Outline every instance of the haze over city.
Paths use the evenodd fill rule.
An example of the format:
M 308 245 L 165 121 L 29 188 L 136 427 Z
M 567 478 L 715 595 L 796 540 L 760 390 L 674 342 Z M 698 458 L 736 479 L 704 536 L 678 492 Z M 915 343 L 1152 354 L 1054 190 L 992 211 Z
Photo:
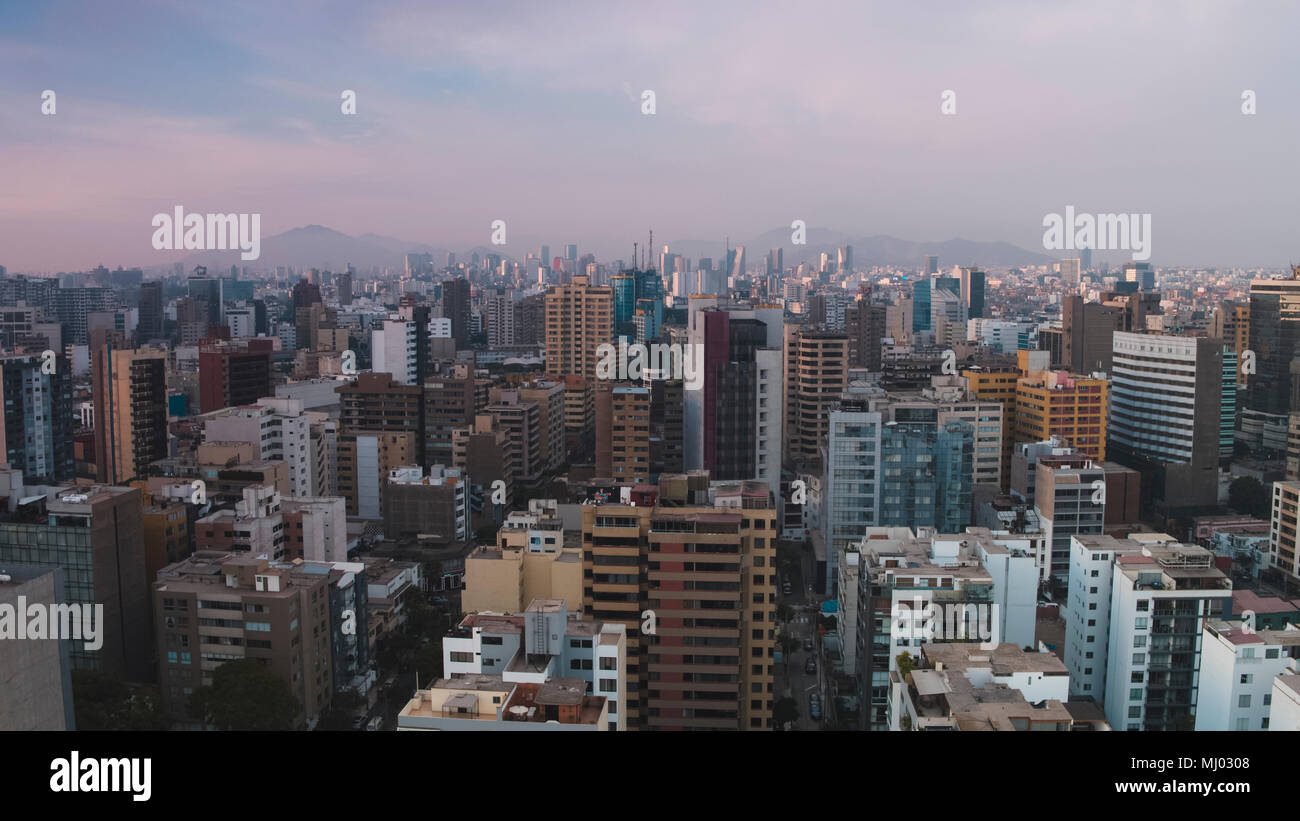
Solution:
M 660 242 L 745 240 L 798 219 L 854 237 L 886 235 L 917 242 L 1000 241 L 1041 253 L 1042 217 L 1070 205 L 1089 211 L 1152 214 L 1156 265 L 1277 267 L 1293 257 L 1291 199 L 1300 181 L 1293 159 L 1298 76 L 1291 39 L 1300 15 L 1294 5 L 1250 3 L 1106 3 L 1067 7 L 1011 2 L 969 6 L 662 4 L 647 9 L 594 4 L 471 6 L 266 4 L 8 5 L 0 12 L 0 241 L 10 271 L 50 272 L 119 264 L 148 267 L 181 258 L 149 247 L 149 217 L 180 203 L 197 212 L 261 212 L 265 237 L 310 224 L 460 250 L 487 244 L 492 220 L 508 222 L 507 255 L 518 258 L 541 243 L 578 242 L 602 258 L 622 258 L 651 226 Z M 356 116 L 340 114 L 342 91 L 356 91 Z M 41 115 L 44 90 L 57 92 L 57 114 Z M 955 114 L 940 113 L 941 93 L 955 92 Z M 1257 95 L 1257 114 L 1241 112 L 1246 89 Z M 641 113 L 644 90 L 655 91 L 655 114 Z

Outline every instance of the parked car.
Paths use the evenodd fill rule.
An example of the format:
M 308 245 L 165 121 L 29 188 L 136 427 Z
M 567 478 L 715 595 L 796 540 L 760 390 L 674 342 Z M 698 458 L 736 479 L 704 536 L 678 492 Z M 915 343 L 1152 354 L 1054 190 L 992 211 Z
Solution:
M 806 652 L 810 652 L 814 650 L 814 645 L 813 641 L 810 637 L 806 637 L 803 644 L 803 648 Z
M 792 588 L 790 584 L 786 583 L 783 587 L 783 594 L 787 596 L 792 595 Z
M 817 720 L 821 720 L 821 706 L 820 697 L 815 693 L 810 695 L 809 700 L 809 712 L 810 718 Z
M 805 673 L 810 674 L 816 673 L 817 669 L 815 657 L 810 655 L 807 659 L 805 665 Z

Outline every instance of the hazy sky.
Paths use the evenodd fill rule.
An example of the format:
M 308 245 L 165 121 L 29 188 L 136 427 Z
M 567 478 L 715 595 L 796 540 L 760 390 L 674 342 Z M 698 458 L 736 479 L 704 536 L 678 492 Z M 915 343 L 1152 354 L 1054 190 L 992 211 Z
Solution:
M 173 256 L 151 248 L 150 218 L 179 204 L 198 212 L 260 212 L 263 238 L 308 223 L 457 247 L 488 243 L 491 221 L 506 219 L 514 252 L 521 236 L 622 254 L 652 226 L 657 240 L 746 238 L 802 218 L 810 226 L 918 240 L 1003 240 L 1041 251 L 1044 215 L 1072 205 L 1086 212 L 1146 212 L 1152 215 L 1153 264 L 1268 265 L 1299 261 L 1300 7 L 1293 3 L 811 3 L 301 3 L 10 3 L 0 7 L 0 263 L 14 270 L 68 270 L 158 263 Z M 357 92 L 357 116 L 339 111 L 344 88 Z M 40 114 L 44 89 L 57 92 L 57 114 Z M 939 113 L 944 89 L 956 91 L 957 114 Z M 1257 93 L 1257 115 L 1241 114 L 1244 89 Z M 656 91 L 656 114 L 641 114 L 643 89 Z

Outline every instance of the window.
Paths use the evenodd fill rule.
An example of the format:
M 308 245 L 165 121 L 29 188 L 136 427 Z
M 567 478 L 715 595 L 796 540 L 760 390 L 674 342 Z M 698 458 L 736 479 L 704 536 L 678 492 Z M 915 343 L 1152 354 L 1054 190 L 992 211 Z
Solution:
M 1251 696 L 1248 694 L 1244 694 L 1239 696 L 1238 705 L 1239 708 L 1249 708 L 1251 705 Z
M 617 670 L 617 659 L 613 657 L 602 657 L 600 660 L 600 670 Z
M 1134 636 L 1133 643 L 1134 648 L 1141 648 L 1147 646 L 1147 637 L 1142 635 Z
M 1142 688 L 1131 688 L 1129 698 L 1130 701 L 1141 701 L 1143 697 L 1143 692 Z
M 472 663 L 474 660 L 474 654 L 470 652 L 462 652 L 452 651 L 450 654 L 450 659 L 452 662 L 467 663 Z
M 1240 678 L 1240 684 L 1249 684 L 1253 683 L 1253 674 L 1242 674 Z

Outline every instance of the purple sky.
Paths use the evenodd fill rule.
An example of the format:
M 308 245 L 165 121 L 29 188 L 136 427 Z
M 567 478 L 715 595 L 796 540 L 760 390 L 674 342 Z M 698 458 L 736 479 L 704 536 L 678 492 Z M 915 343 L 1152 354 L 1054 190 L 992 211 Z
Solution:
M 608 259 L 654 228 L 656 240 L 746 238 L 802 218 L 808 225 L 916 240 L 1003 240 L 1041 251 L 1043 215 L 1064 210 L 1152 213 L 1154 265 L 1281 265 L 1300 257 L 1296 236 L 1299 53 L 1292 43 L 1300 15 L 1294 3 L 765 3 L 544 4 L 146 3 L 55 3 L 0 10 L 0 262 L 14 272 L 165 263 L 176 255 L 151 249 L 150 218 L 179 204 L 198 212 L 260 212 L 263 238 L 308 223 L 454 247 L 486 244 L 492 219 L 508 221 L 511 254 L 523 255 L 526 241 L 576 242 Z M 358 92 L 357 116 L 340 113 L 342 89 Z M 944 89 L 957 92 L 956 116 L 939 113 Z M 656 91 L 657 114 L 641 114 L 641 90 Z M 57 114 L 41 115 L 43 89 L 57 92 Z M 1242 90 L 1256 91 L 1258 114 L 1242 115 Z

